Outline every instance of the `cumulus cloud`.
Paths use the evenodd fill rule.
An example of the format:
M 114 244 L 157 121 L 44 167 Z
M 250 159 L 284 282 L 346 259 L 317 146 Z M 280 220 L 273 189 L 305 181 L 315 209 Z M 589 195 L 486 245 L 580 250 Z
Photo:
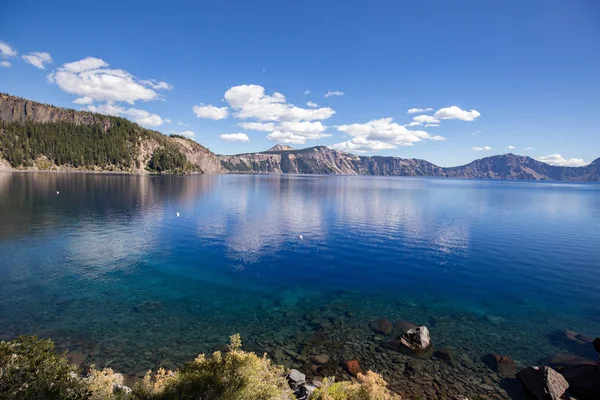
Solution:
M 366 123 L 358 123 L 338 126 L 337 130 L 355 138 L 342 143 L 333 144 L 332 148 L 344 151 L 368 151 L 388 149 L 393 149 L 399 146 L 409 146 L 414 144 L 423 140 L 444 140 L 443 136 L 434 136 L 422 130 L 410 130 L 406 127 L 393 122 L 393 118 L 384 118 L 376 120 L 372 120 Z
M 309 107 L 316 108 L 318 107 L 318 104 L 311 101 L 309 101 L 305 104 Z
M 472 150 L 475 151 L 489 151 L 493 149 L 489 146 L 484 146 L 482 147 L 472 147 Z
M 509 150 L 513 150 L 517 148 L 516 147 L 511 145 L 509 145 L 508 148 Z
M 262 86 L 256 85 L 239 85 L 231 88 L 225 93 L 224 97 L 236 118 L 252 121 L 242 122 L 237 125 L 245 129 L 269 132 L 268 139 L 284 143 L 303 144 L 308 140 L 313 140 L 331 136 L 324 133 L 327 127 L 320 122 L 331 117 L 336 112 L 328 107 L 318 107 L 316 103 L 309 102 L 309 106 L 314 108 L 301 108 L 287 102 L 283 94 L 276 92 L 268 95 Z
M 271 95 L 266 95 L 264 87 L 257 85 L 241 85 L 230 88 L 225 94 L 225 99 L 234 111 L 236 118 L 243 119 L 256 119 L 259 121 L 276 121 L 281 122 L 285 121 L 318 120 L 322 120 L 330 118 L 335 113 L 331 108 L 327 107 L 312 109 L 304 109 L 293 105 L 286 102 L 285 96 L 281 93 L 275 92 Z
M 8 44 L 6 42 L 0 41 L 0 56 L 5 57 L 16 57 L 19 53 Z
M 580 158 L 575 158 L 567 159 L 562 156 L 563 155 L 557 154 L 548 155 L 535 158 L 537 160 L 544 163 L 556 166 L 560 166 L 577 167 L 588 165 L 589 164 Z
M 149 111 L 133 108 L 124 109 L 126 108 L 109 103 L 96 106 L 90 105 L 86 108 L 90 111 L 103 114 L 126 117 L 143 126 L 148 127 L 156 127 L 161 125 L 166 121 L 159 116 L 159 115 L 148 112 Z
M 198 118 L 202 118 L 214 120 L 219 120 L 227 118 L 229 112 L 227 107 L 218 107 L 211 105 L 205 105 L 201 103 L 200 105 L 194 105 L 192 109 Z
M 463 110 L 456 106 L 451 106 L 437 110 L 433 115 L 420 115 L 413 117 L 413 121 L 406 126 L 416 126 L 426 124 L 433 126 L 439 125 L 442 120 L 452 120 L 452 119 L 464 121 L 473 121 L 481 115 L 477 110 L 469 110 L 471 111 Z M 409 109 L 408 114 L 416 113 L 420 111 L 430 111 L 433 109 Z M 478 130 L 474 135 L 479 132 Z
M 410 108 L 409 110 L 408 108 L 407 114 L 425 113 L 428 112 L 433 111 L 433 108 Z
M 6 61 L 0 61 L 0 67 L 9 68 L 13 65 L 10 62 Z
M 90 97 L 86 96 L 86 97 L 77 98 L 77 99 L 73 101 L 73 103 L 83 105 L 91 104 L 95 101 Z
M 246 134 L 242 133 L 234 133 L 230 134 L 221 134 L 219 137 L 224 140 L 228 141 L 243 142 L 249 142 L 249 138 Z
M 39 69 L 45 69 L 45 65 L 53 62 L 52 58 L 50 54 L 46 52 L 32 52 L 22 56 L 23 60 Z
M 343 96 L 345 95 L 344 92 L 338 91 L 329 91 L 323 96 L 326 98 L 333 96 Z
M 305 90 L 304 94 L 307 95 L 308 95 L 312 92 L 311 91 L 307 89 L 308 90 Z
M 102 60 L 91 56 L 75 62 L 67 63 L 60 67 L 48 77 L 49 81 L 58 85 L 63 91 L 86 98 L 90 98 L 96 102 L 126 102 L 132 105 L 139 100 L 146 101 L 155 100 L 160 97 L 157 90 L 171 88 L 169 84 L 152 80 L 140 80 L 128 72 L 120 69 L 108 69 L 109 64 Z

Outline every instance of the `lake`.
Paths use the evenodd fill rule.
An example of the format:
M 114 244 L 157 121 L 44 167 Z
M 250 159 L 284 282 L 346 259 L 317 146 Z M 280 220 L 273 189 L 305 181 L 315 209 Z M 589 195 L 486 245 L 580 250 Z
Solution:
M 385 339 L 370 330 L 367 323 L 375 319 L 406 320 L 429 327 L 435 347 L 451 346 L 475 363 L 489 351 L 510 356 L 520 365 L 535 364 L 556 353 L 565 352 L 591 358 L 594 350 L 565 339 L 560 333 L 564 328 L 593 337 L 600 334 L 600 184 L 337 176 L 221 175 L 207 176 L 137 176 L 69 173 L 2 173 L 0 179 L 0 339 L 11 339 L 22 333 L 54 338 L 59 348 L 81 353 L 88 363 L 111 366 L 127 373 L 138 373 L 159 364 L 170 368 L 225 343 L 229 335 L 239 332 L 247 348 L 272 354 L 280 347 L 287 351 L 277 357 L 284 365 L 300 367 L 304 360 L 297 357 L 318 331 L 336 357 L 361 356 L 363 364 L 377 369 L 376 357 L 367 356 Z

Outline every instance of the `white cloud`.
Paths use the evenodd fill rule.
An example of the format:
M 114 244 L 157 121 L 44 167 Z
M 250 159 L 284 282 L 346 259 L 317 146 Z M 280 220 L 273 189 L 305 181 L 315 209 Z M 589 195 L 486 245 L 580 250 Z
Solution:
M 141 83 L 150 87 L 153 89 L 158 90 L 164 89 L 165 90 L 172 90 L 173 86 L 172 85 L 167 83 L 168 82 L 153 80 L 155 79 L 152 79 L 148 80 L 144 80 L 140 81 Z
M 172 122 L 172 120 L 166 118 L 162 120 L 165 122 L 163 123 L 166 123 L 171 124 Z
M 342 125 L 337 127 L 338 131 L 354 137 L 355 138 L 345 142 L 336 144 L 331 147 L 336 149 L 345 151 L 358 150 L 363 151 L 388 149 L 392 149 L 398 146 L 409 146 L 414 144 L 423 140 L 444 140 L 443 136 L 433 136 L 426 132 L 421 130 L 410 130 L 403 126 L 393 122 L 393 118 L 383 118 L 378 120 L 373 120 L 363 124 L 354 123 L 356 124 Z
M 16 57 L 19 53 L 9 45 L 7 43 L 0 41 L 0 56 L 5 57 Z
M 304 95 L 308 95 L 312 92 L 311 91 L 307 89 L 306 91 L 305 89 Z
M 13 65 L 10 62 L 6 61 L 1 61 L 0 63 L 0 67 L 9 68 Z
M 326 98 L 333 96 L 343 96 L 345 95 L 344 92 L 338 91 L 329 91 L 323 96 Z
M 181 122 L 183 121 L 179 121 L 178 120 L 177 125 L 181 126 L 185 126 L 185 127 L 189 126 L 188 124 Z
M 456 106 L 449 107 L 443 108 L 435 112 L 434 116 L 440 120 L 455 119 L 466 121 L 472 121 L 481 115 L 478 111 L 474 110 L 467 111 L 463 110 Z
M 327 107 L 314 109 L 304 109 L 287 103 L 284 95 L 280 93 L 276 92 L 271 95 L 266 95 L 264 87 L 257 85 L 241 85 L 230 88 L 225 94 L 225 99 L 229 104 L 232 109 L 236 111 L 235 116 L 240 119 L 255 119 L 259 121 L 271 121 L 284 122 L 282 121 L 322 120 L 330 118 L 335 112 L 331 108 Z
M 91 105 L 87 107 L 88 110 L 93 112 L 110 115 L 127 117 L 140 125 L 147 127 L 156 127 L 162 125 L 165 121 L 159 115 L 150 113 L 149 111 L 133 108 L 126 109 L 122 107 L 112 104 L 103 104 L 98 106 Z
M 283 143 L 294 144 L 305 144 L 306 138 L 300 135 L 295 134 L 291 132 L 284 132 L 276 131 L 267 135 L 267 139 Z
M 513 150 L 517 148 L 516 147 L 511 145 L 509 145 L 508 148 L 509 150 Z
M 560 166 L 577 167 L 588 165 L 589 164 L 582 159 L 578 158 L 565 159 L 562 155 L 558 154 L 552 154 L 535 158 L 537 160 L 544 163 L 556 166 Z
M 475 136 L 476 136 L 482 132 L 479 130 L 472 132 L 472 135 Z
M 84 97 L 78 98 L 77 99 L 73 101 L 74 102 L 72 103 L 84 105 L 91 104 L 95 101 L 90 97 L 86 97 L 88 96 Z
M 268 132 L 275 130 L 276 124 L 271 122 L 270 123 L 252 122 L 242 122 L 244 123 L 239 123 L 238 126 L 239 126 L 246 130 L 252 130 Z
M 456 106 L 451 106 L 437 110 L 433 115 L 420 115 L 413 117 L 413 121 L 405 126 L 415 126 L 423 124 L 428 124 L 431 126 L 435 124 L 439 125 L 442 120 L 448 120 L 455 119 L 465 121 L 473 121 L 482 114 L 475 110 L 466 111 Z M 429 110 L 427 109 L 408 109 L 409 113 L 414 110 Z M 479 132 L 479 131 L 473 134 L 479 133 Z
M 228 141 L 247 142 L 250 140 L 249 138 L 246 134 L 242 133 L 235 133 L 231 134 L 221 134 L 219 137 L 224 140 Z
M 357 137 L 348 141 L 340 143 L 335 144 L 330 147 L 333 149 L 346 152 L 352 152 L 361 153 L 369 151 L 376 151 L 396 148 L 396 146 L 392 144 L 376 140 L 368 140 L 361 137 Z
M 407 114 L 424 113 L 428 112 L 433 111 L 433 108 L 410 108 L 407 112 Z
M 126 102 L 133 105 L 137 100 L 148 101 L 158 99 L 159 93 L 155 90 L 170 88 L 167 83 L 150 80 L 140 80 L 128 72 L 120 69 L 108 69 L 109 64 L 98 58 L 89 57 L 78 61 L 64 64 L 47 77 L 51 83 L 56 83 L 63 91 L 83 97 L 88 97 L 97 102 Z
M 53 62 L 52 58 L 50 54 L 46 52 L 32 52 L 22 56 L 23 60 L 39 69 L 45 69 L 45 65 Z
M 219 120 L 227 118 L 229 112 L 227 107 L 223 107 L 219 108 L 212 105 L 205 105 L 201 103 L 200 105 L 194 105 L 192 109 L 198 118 L 202 118 L 214 120 Z
M 316 108 L 318 107 L 318 104 L 311 101 L 309 101 L 305 104 L 309 107 Z
M 482 147 L 472 147 L 472 150 L 475 151 L 489 151 L 493 149 L 489 146 L 484 146 Z
M 433 123 L 429 123 L 424 126 L 426 127 L 439 127 L 440 125 L 441 124 Z
M 267 139 L 285 143 L 304 144 L 308 140 L 314 140 L 332 136 L 329 134 L 325 134 L 324 131 L 328 128 L 320 122 L 301 121 L 303 122 L 283 122 L 277 126 L 273 132 L 267 136 Z
M 534 148 L 532 147 L 529 147 L 525 148 L 525 150 L 531 150 Z

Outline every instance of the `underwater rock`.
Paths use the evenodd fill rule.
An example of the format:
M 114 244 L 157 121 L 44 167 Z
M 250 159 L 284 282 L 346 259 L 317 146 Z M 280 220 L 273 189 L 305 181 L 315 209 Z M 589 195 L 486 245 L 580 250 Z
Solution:
M 369 324 L 369 328 L 376 333 L 384 335 L 390 335 L 393 331 L 394 326 L 393 326 L 392 322 L 387 319 L 378 319 L 380 320 L 375 320 L 370 322 Z
M 567 353 L 557 353 L 546 360 L 545 364 L 553 368 L 578 365 L 581 364 L 589 364 L 594 365 L 594 362 L 585 358 L 575 355 Z
M 357 373 L 362 373 L 362 369 L 358 360 L 354 359 L 355 360 L 348 360 L 343 363 L 344 368 L 349 374 L 353 376 L 357 376 L 359 374 Z
M 394 334 L 399 336 L 404 334 L 409 330 L 416 327 L 417 326 L 412 323 L 407 321 L 401 320 L 397 320 L 396 322 L 395 320 L 393 332 Z
M 142 312 L 156 311 L 157 310 L 161 308 L 162 308 L 162 302 L 158 301 L 146 301 L 144 302 L 139 304 L 133 307 L 133 311 L 141 313 Z
M 565 329 L 563 332 L 564 337 L 569 341 L 579 344 L 589 344 L 593 342 L 593 339 L 582 334 L 577 332 Z
M 433 355 L 436 358 L 443 361 L 447 362 L 449 365 L 454 366 L 456 365 L 456 353 L 454 349 L 449 347 L 445 347 L 436 351 Z
M 600 399 L 600 365 L 584 364 L 579 364 L 581 365 L 570 366 L 558 369 L 569 385 L 569 391 L 580 396 L 584 399 Z
M 313 357 L 313 360 L 315 364 L 319 364 L 320 365 L 325 364 L 329 361 L 330 357 L 329 355 L 325 354 L 320 354 Z
M 521 382 L 526 391 L 533 395 L 536 399 L 543 400 L 559 400 L 563 395 L 569 386 L 569 384 L 564 377 L 553 369 L 545 366 L 544 367 L 530 366 L 520 371 L 517 375 L 517 377 Z
M 510 357 L 497 354 L 491 353 L 483 358 L 484 363 L 493 370 L 497 372 L 499 376 L 507 378 L 510 377 L 514 377 L 516 372 L 516 365 L 514 361 Z
M 314 333 L 309 339 L 309 344 L 314 345 L 322 345 L 326 344 L 330 342 L 328 337 L 327 336 L 323 331 L 319 330 Z
M 68 353 L 68 359 L 70 363 L 78 366 L 82 366 L 85 362 L 87 358 L 87 356 L 81 352 L 75 351 L 73 352 Z
M 423 326 L 410 329 L 400 338 L 400 342 L 407 347 L 413 350 L 424 350 L 431 346 L 431 342 L 430 335 L 427 327 Z

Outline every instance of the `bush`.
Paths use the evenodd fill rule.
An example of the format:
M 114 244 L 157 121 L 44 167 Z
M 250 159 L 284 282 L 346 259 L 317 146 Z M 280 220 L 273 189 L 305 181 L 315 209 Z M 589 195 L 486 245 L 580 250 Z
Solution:
M 366 374 L 357 374 L 358 383 L 346 382 L 335 382 L 333 378 L 325 378 L 323 388 L 315 390 L 310 400 L 400 400 L 401 397 L 392 393 L 388 390 L 386 381 L 378 374 L 369 370 Z
M 161 370 L 153 377 L 150 372 L 134 389 L 132 394 L 134 399 L 141 400 L 199 399 L 206 400 L 244 400 L 248 399 L 265 400 L 286 398 L 293 398 L 291 391 L 286 381 L 283 368 L 272 364 L 266 356 L 260 357 L 253 353 L 249 353 L 241 350 L 241 341 L 239 335 L 232 335 L 227 353 L 216 352 L 207 358 L 204 354 L 200 354 L 194 361 L 186 364 L 175 373 Z
M 65 354 L 58 355 L 55 351 L 53 342 L 49 340 L 43 340 L 33 336 L 23 336 L 11 342 L 0 342 L 0 399 L 65 400 L 88 399 L 88 392 L 85 384 L 79 377 L 77 373 L 77 367 L 69 364 Z

